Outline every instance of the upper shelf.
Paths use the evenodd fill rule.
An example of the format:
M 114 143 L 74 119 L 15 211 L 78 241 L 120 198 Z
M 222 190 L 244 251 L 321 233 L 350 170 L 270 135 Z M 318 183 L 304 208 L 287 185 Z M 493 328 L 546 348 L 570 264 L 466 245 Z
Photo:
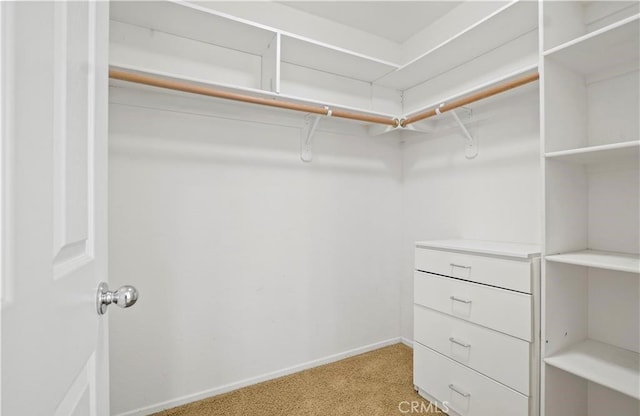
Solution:
M 398 65 L 329 45 L 289 34 L 283 34 L 281 39 L 282 45 L 281 56 L 282 62 L 288 63 L 347 77 L 364 81 L 371 82 L 398 68 Z
M 537 3 L 523 0 L 513 1 L 402 67 L 397 64 L 216 11 L 202 5 L 177 0 L 156 1 L 114 2 L 111 6 L 111 65 L 151 75 L 189 82 L 276 100 L 280 99 L 387 117 L 383 112 L 402 112 L 401 92 L 396 88 L 385 88 L 385 82 L 396 77 L 400 88 L 422 82 L 437 74 L 480 56 L 490 61 L 488 52 L 506 43 L 517 48 L 514 38 L 529 39 L 537 25 Z M 497 77 L 487 75 L 458 86 L 453 96 L 446 96 L 447 100 L 510 78 L 518 73 L 535 71 L 536 65 L 527 60 L 501 67 Z M 346 101 L 346 105 L 331 103 L 333 99 Z M 306 97 L 323 97 L 323 102 Z M 418 131 L 417 126 L 404 131 Z M 323 88 L 330 92 L 323 95 Z M 413 90 L 416 96 L 422 92 Z
M 194 4 L 169 1 L 156 1 L 152 2 L 136 1 L 116 1 L 110 3 L 110 19 L 116 21 L 151 29 L 180 36 L 186 38 L 256 55 L 262 55 L 275 35 L 274 31 L 230 16 L 224 15 Z
M 484 54 L 516 38 L 537 28 L 538 24 L 538 15 L 537 2 L 521 1 L 512 2 L 430 50 L 394 71 L 377 80 L 378 84 L 402 90 L 412 87 Z
M 574 164 L 594 165 L 614 163 L 619 164 L 638 163 L 640 160 L 640 141 L 630 141 L 627 142 L 595 146 L 545 153 L 546 158 Z
M 572 252 L 550 255 L 548 255 L 544 258 L 548 261 L 603 269 L 633 273 L 640 273 L 640 256 L 631 254 L 593 250 L 584 250 L 580 251 Z
M 221 13 L 192 3 L 169 1 L 160 2 L 113 2 L 111 6 L 111 20 L 151 29 L 218 46 L 259 56 L 263 56 L 269 45 L 277 35 L 281 34 L 280 59 L 284 62 L 363 81 L 370 82 L 398 68 L 399 65 L 372 57 L 245 20 Z
M 536 28 L 537 24 L 537 3 L 523 0 L 513 1 L 405 65 L 401 65 L 328 44 L 230 15 L 193 3 L 170 0 L 158 2 L 135 1 L 131 2 L 113 2 L 110 11 L 110 20 L 180 37 L 262 57 L 266 54 L 282 62 L 396 89 L 404 90 L 484 54 Z M 274 55 L 268 51 L 279 36 L 279 51 Z
M 576 72 L 585 75 L 592 74 L 606 69 L 628 64 L 633 64 L 637 67 L 640 56 L 640 15 L 635 15 L 583 36 L 560 45 L 545 52 L 544 56 L 551 58 L 555 61 Z

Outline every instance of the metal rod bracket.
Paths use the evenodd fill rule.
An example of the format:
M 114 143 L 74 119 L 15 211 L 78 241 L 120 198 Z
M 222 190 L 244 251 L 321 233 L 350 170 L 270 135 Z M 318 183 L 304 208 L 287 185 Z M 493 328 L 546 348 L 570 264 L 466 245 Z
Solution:
M 305 118 L 305 126 L 301 130 L 300 142 L 301 146 L 300 151 L 300 156 L 301 160 L 308 163 L 312 161 L 313 155 L 313 137 L 317 128 L 319 122 L 322 116 L 313 114 L 308 114 Z M 327 116 L 331 116 L 331 111 L 328 107 L 324 107 L 327 109 Z
M 451 109 L 450 112 L 461 130 L 466 140 L 465 151 L 465 156 L 467 159 L 471 159 L 475 158 L 478 154 L 478 143 L 476 138 L 472 136 L 458 115 L 455 109 Z M 471 109 L 463 109 L 464 113 L 465 111 L 468 119 L 471 115 Z

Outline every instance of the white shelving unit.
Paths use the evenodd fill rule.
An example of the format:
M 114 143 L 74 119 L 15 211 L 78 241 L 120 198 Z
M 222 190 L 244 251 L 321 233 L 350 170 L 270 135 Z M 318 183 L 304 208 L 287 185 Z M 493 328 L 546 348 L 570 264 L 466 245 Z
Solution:
M 389 61 L 217 11 L 214 4 L 202 4 L 171 0 L 152 2 L 116 2 L 111 5 L 110 52 L 110 66 L 221 88 L 228 91 L 275 99 L 290 99 L 302 103 L 317 104 L 374 115 L 397 116 L 424 108 L 424 97 L 445 97 L 460 96 L 537 69 L 537 3 L 520 0 L 513 1 L 451 36 L 443 42 L 407 63 Z M 368 129 L 372 135 L 387 133 L 395 129 Z M 445 83 L 439 78 L 442 73 L 451 74 Z M 437 81 L 423 88 L 430 79 Z M 111 85 L 126 86 L 121 81 Z M 492 70 L 500 62 L 498 71 Z
M 616 414 L 638 414 L 640 410 L 640 295 L 640 148 L 638 119 L 640 95 L 639 81 L 640 17 L 635 2 L 542 2 L 542 19 L 541 78 L 542 82 L 541 128 L 544 146 L 545 208 L 545 241 L 543 257 L 543 320 L 542 416 L 584 415 L 593 416 L 610 410 Z
M 257 95 L 285 98 L 296 97 L 299 102 L 330 104 L 332 96 L 341 103 L 334 107 L 372 114 L 401 113 L 401 92 L 370 84 L 372 80 L 396 69 L 399 65 L 301 36 L 218 12 L 210 8 L 187 2 L 155 1 L 151 2 L 114 2 L 111 8 L 110 65 L 121 68 L 132 68 L 145 73 L 164 73 L 172 78 L 187 81 L 198 80 L 209 85 L 221 86 L 226 90 Z

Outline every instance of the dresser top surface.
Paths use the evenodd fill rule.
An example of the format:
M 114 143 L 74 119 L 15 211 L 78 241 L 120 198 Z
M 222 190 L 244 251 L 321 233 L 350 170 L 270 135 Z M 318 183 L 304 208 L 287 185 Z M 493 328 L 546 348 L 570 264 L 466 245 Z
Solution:
M 541 248 L 539 244 L 532 244 L 503 242 L 476 240 L 453 239 L 449 240 L 441 240 L 419 241 L 415 243 L 417 248 L 435 249 L 464 252 L 471 254 L 487 255 L 511 257 L 523 259 L 528 259 L 540 256 Z

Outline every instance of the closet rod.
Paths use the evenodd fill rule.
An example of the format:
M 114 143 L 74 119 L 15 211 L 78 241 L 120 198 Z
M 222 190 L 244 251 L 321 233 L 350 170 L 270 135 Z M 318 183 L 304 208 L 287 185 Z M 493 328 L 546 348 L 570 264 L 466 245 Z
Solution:
M 410 124 L 436 115 L 471 103 L 529 83 L 539 79 L 539 74 L 537 71 L 536 73 L 524 76 L 508 82 L 491 87 L 466 97 L 450 102 L 439 107 L 421 112 L 400 121 L 401 127 L 405 127 Z
M 213 88 L 195 85 L 126 71 L 109 69 L 109 78 L 130 82 L 179 91 L 213 97 L 292 110 L 309 113 L 381 124 L 397 127 L 400 124 L 398 118 L 390 118 L 356 113 L 343 110 L 327 108 L 276 100 L 257 97 L 219 90 Z

